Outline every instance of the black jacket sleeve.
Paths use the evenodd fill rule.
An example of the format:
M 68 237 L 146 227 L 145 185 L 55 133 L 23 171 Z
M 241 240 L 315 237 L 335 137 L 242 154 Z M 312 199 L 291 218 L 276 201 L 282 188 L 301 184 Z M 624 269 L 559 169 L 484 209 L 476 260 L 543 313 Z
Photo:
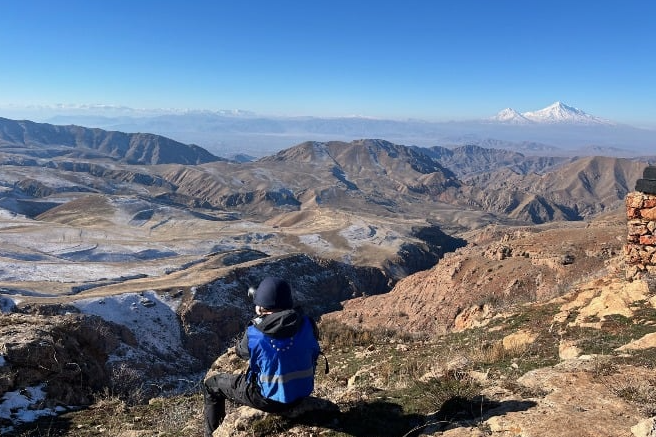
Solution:
M 241 340 L 237 345 L 236 348 L 236 352 L 237 356 L 247 361 L 250 357 L 248 345 L 248 340 L 247 331 L 245 331 Z

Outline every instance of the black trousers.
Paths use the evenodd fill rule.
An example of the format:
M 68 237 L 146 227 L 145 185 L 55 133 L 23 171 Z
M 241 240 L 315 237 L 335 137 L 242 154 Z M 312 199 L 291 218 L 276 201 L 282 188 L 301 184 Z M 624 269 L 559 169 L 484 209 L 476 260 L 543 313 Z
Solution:
M 274 413 L 285 411 L 297 403 L 285 404 L 265 398 L 260 393 L 256 384 L 251 383 L 245 373 L 239 374 L 233 374 L 219 373 L 204 380 L 203 386 L 204 402 L 204 419 L 205 437 L 211 437 L 214 430 L 218 427 L 225 417 L 225 401 L 226 399 L 264 411 Z

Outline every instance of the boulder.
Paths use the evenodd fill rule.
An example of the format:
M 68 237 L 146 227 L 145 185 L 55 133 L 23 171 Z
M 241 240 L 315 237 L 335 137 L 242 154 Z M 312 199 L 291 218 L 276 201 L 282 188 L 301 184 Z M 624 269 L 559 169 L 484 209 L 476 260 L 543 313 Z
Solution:
M 227 414 L 223 422 L 213 433 L 213 437 L 251 437 L 255 435 L 268 435 L 264 428 L 275 428 L 279 431 L 281 426 L 290 426 L 290 421 L 293 425 L 294 420 L 306 415 L 314 414 L 324 416 L 339 413 L 339 408 L 336 404 L 324 399 L 311 396 L 304 399 L 296 406 L 284 412 L 278 413 L 269 413 L 247 406 L 242 406 Z M 280 424 L 275 423 L 280 420 Z
M 656 416 L 651 418 L 640 421 L 637 425 L 631 427 L 631 431 L 634 437 L 656 437 Z

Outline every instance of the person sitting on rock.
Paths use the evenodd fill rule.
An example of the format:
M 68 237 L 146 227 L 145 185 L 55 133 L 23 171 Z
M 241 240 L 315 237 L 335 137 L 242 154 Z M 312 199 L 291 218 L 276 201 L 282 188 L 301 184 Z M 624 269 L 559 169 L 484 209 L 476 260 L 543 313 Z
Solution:
M 280 278 L 266 277 L 259 285 L 256 290 L 250 289 L 255 307 L 256 317 L 252 319 L 236 349 L 236 354 L 241 358 L 249 361 L 249 366 L 246 372 L 239 374 L 220 373 L 210 370 L 203 381 L 205 433 L 205 437 L 209 437 L 225 418 L 225 400 L 228 399 L 266 412 L 281 413 L 292 408 L 311 394 L 314 388 L 314 376 L 320 350 L 316 325 L 313 320 L 294 308 L 290 285 Z

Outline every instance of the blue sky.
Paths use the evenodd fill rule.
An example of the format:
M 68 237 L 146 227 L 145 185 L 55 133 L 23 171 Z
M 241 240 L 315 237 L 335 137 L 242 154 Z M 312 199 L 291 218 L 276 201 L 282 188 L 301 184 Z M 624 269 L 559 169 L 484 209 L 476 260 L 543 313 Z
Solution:
M 542 108 L 560 100 L 596 116 L 630 124 L 656 126 L 656 0 L 573 1 L 455 0 L 357 1 L 329 0 L 151 1 L 141 0 L 83 1 L 61 0 L 6 0 L 0 6 L 0 117 L 12 105 L 95 104 L 122 105 L 135 108 L 240 109 L 271 115 L 364 116 L 442 120 L 488 117 L 509 106 L 521 112 Z

